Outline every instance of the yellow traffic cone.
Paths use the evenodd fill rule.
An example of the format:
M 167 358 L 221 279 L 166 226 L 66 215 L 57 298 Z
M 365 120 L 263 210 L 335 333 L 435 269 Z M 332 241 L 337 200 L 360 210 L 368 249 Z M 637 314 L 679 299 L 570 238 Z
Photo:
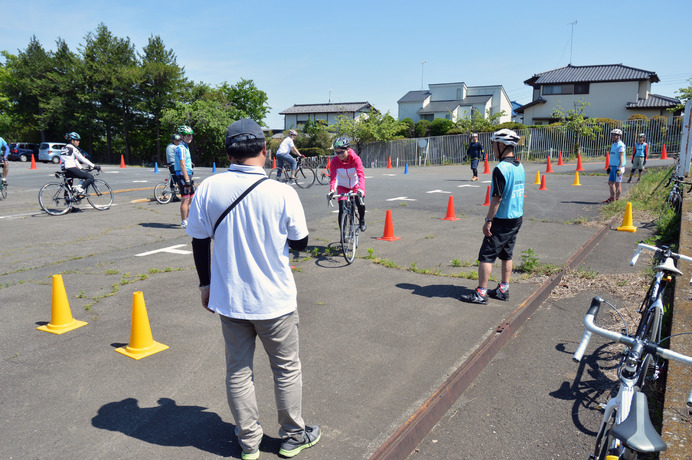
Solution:
M 64 284 L 61 274 L 53 275 L 52 282 L 52 294 L 51 321 L 45 325 L 37 327 L 37 329 L 59 335 L 88 324 L 87 322 L 75 320 L 72 316 Z
M 130 341 L 128 346 L 117 348 L 115 351 L 137 360 L 164 350 L 168 349 L 168 346 L 154 341 L 152 335 L 142 291 L 133 292 L 133 303 L 131 329 Z
M 579 172 L 577 171 L 575 171 L 575 176 L 573 186 L 581 186 L 579 178 Z
M 534 184 L 535 185 L 540 185 L 541 183 L 541 178 L 540 171 L 537 171 L 536 174 L 536 178 Z
M 633 226 L 632 213 L 632 207 L 631 202 L 627 202 L 626 209 L 622 224 L 621 226 L 617 228 L 617 232 L 618 231 L 636 232 L 637 227 Z

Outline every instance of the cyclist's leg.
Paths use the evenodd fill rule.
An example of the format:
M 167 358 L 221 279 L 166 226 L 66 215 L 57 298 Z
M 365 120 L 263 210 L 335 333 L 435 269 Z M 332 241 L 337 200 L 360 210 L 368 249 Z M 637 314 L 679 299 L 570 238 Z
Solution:
M 345 200 L 341 200 L 341 198 L 338 202 L 339 207 L 338 218 L 338 222 L 340 229 L 341 227 L 342 218 L 343 214 L 343 211 Z
M 365 209 L 364 198 L 362 199 L 362 203 L 361 205 L 361 200 L 356 199 L 356 205 L 359 217 L 360 230 L 364 232 L 367 228 L 365 220 Z
M 284 159 L 290 164 L 291 170 L 291 179 L 295 179 L 296 175 L 297 165 L 297 161 L 294 157 L 289 154 L 285 154 L 288 156 Z
M 2 182 L 5 183 L 7 183 L 7 178 L 9 167 L 9 161 L 3 158 L 2 162 L 3 166 Z
M 284 163 L 284 161 L 287 161 L 286 154 L 277 154 L 276 157 L 276 165 L 278 169 L 277 172 L 277 178 L 280 178 L 283 171 Z
M 70 178 L 84 180 L 85 184 L 81 187 L 84 193 L 86 191 L 86 186 L 88 185 L 86 182 L 91 176 L 93 182 L 93 176 L 78 168 L 67 168 L 65 171 L 66 178 Z M 73 188 L 78 184 L 73 184 Z

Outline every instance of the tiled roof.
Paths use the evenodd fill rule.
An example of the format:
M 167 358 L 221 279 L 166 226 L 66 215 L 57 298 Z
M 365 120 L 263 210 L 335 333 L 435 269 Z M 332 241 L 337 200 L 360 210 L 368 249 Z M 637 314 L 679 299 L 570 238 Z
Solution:
M 515 110 L 516 113 L 524 113 L 525 109 L 529 108 L 540 103 L 544 103 L 548 102 L 544 99 L 539 97 L 539 98 L 535 100 L 517 108 Z
M 536 74 L 532 77 L 523 83 L 534 86 L 537 85 L 564 83 L 587 82 L 628 81 L 639 80 L 649 80 L 653 83 L 660 81 L 655 72 L 639 69 L 618 64 L 606 65 L 576 66 L 570 65 L 560 68 Z
M 413 90 L 415 91 L 410 91 L 400 99 L 399 98 L 398 103 L 411 102 L 421 102 L 431 95 L 431 92 L 427 90 Z
M 332 113 L 357 112 L 365 109 L 366 110 L 372 107 L 369 102 L 349 102 L 345 103 L 315 104 L 297 104 L 279 113 L 282 115 L 292 114 L 321 113 Z
M 659 95 L 653 94 L 649 94 L 646 99 L 640 99 L 636 102 L 627 102 L 626 108 L 630 109 L 643 108 L 670 108 L 680 104 L 680 100 L 670 97 Z

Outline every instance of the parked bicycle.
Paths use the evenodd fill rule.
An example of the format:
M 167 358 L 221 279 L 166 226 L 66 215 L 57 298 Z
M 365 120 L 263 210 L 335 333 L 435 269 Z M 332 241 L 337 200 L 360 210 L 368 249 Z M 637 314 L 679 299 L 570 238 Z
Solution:
M 659 346 L 664 309 L 663 298 L 666 288 L 672 281 L 672 277 L 683 274 L 675 267 L 674 260 L 682 259 L 692 262 L 692 258 L 672 252 L 668 247 L 659 248 L 644 244 L 639 244 L 630 265 L 636 264 L 642 249 L 655 252 L 655 273 L 648 291 L 639 309 L 641 316 L 634 335 L 629 335 L 626 322 L 623 329 L 623 334 L 596 326 L 595 319 L 603 302 L 619 313 L 613 305 L 599 297 L 594 297 L 590 307 L 584 319 L 585 329 L 582 339 L 573 357 L 575 363 L 580 361 L 587 347 L 593 333 L 623 344 L 627 347 L 618 366 L 619 389 L 615 397 L 609 400 L 605 407 L 605 412 L 596 439 L 594 451 L 589 458 L 601 460 L 624 459 L 636 459 L 641 454 L 664 451 L 667 446 L 655 429 L 649 417 L 647 398 L 641 390 L 648 379 L 655 380 L 659 375 L 661 366 L 653 361 L 659 357 L 692 365 L 692 357 L 681 354 Z M 687 406 L 692 407 L 692 390 L 687 400 Z
M 316 170 L 316 180 L 322 185 L 329 185 L 331 178 L 329 166 L 329 160 L 320 164 Z
M 164 181 L 156 185 L 154 189 L 154 196 L 157 202 L 162 204 L 166 204 L 180 195 L 179 186 L 175 177 L 173 174 L 169 174 L 168 178 L 164 179 Z
M 316 174 L 314 170 L 301 164 L 304 157 L 297 157 L 297 168 L 295 172 L 295 183 L 298 187 L 307 189 L 313 185 L 316 179 Z M 290 183 L 290 179 L 292 171 L 290 165 L 285 161 L 282 167 L 273 168 L 269 173 L 269 178 L 281 182 Z
M 77 194 L 73 188 L 73 178 L 66 177 L 64 171 L 56 171 L 55 177 L 62 180 L 61 182 L 54 182 L 46 184 L 40 189 L 38 197 L 41 208 L 50 215 L 62 215 L 72 210 L 74 206 L 80 204 L 81 200 L 85 198 L 94 209 L 101 210 L 105 210 L 109 209 L 113 201 L 113 193 L 111 187 L 103 179 L 94 179 L 94 182 L 86 189 L 84 194 Z M 100 171 L 96 173 L 98 175 Z
M 333 207 L 332 199 L 338 199 L 343 197 L 348 198 L 344 202 L 340 225 L 340 243 L 345 260 L 349 264 L 353 263 L 358 245 L 358 240 L 360 229 L 360 219 L 358 213 L 358 208 L 356 204 L 356 198 L 362 205 L 362 197 L 353 192 L 349 192 L 341 194 L 328 195 L 328 204 Z

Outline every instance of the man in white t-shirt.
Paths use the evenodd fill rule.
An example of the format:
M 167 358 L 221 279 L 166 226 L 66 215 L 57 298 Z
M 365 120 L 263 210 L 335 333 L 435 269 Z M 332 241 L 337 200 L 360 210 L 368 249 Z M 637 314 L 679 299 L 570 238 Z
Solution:
M 280 455 L 291 458 L 319 441 L 321 434 L 318 426 L 307 426 L 302 419 L 302 374 L 299 356 L 297 294 L 289 259 L 289 249 L 302 250 L 307 247 L 308 231 L 303 208 L 296 191 L 286 184 L 267 180 L 264 169 L 267 153 L 264 135 L 258 124 L 248 118 L 231 124 L 227 130 L 225 145 L 231 164 L 227 172 L 209 177 L 201 183 L 192 201 L 186 231 L 193 239 L 193 252 L 200 283 L 202 305 L 209 311 L 220 315 L 226 351 L 226 381 L 228 402 L 236 424 L 236 434 L 242 449 L 241 459 L 259 459 L 259 447 L 263 434 L 254 390 L 253 361 L 256 337 L 260 337 L 269 358 L 274 376 L 276 402 L 282 442 Z M 213 237 L 213 258 L 210 250 Z
M 294 181 L 297 167 L 297 162 L 294 157 L 300 157 L 302 156 L 295 146 L 294 142 L 297 136 L 297 131 L 291 129 L 288 136 L 282 141 L 276 153 L 278 172 L 276 177 L 280 177 L 282 167 L 284 161 L 288 162 L 291 167 L 291 175 L 290 179 Z

